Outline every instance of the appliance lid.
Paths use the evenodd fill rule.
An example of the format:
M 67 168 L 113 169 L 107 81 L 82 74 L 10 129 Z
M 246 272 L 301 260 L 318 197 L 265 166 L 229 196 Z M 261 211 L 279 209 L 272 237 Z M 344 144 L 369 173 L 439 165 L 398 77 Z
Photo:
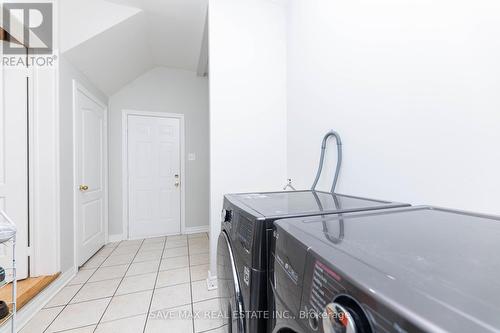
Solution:
M 285 217 L 304 216 L 323 213 L 330 214 L 379 209 L 408 206 L 408 204 L 404 204 L 363 198 L 327 192 L 311 191 L 292 191 L 288 192 L 272 192 L 254 193 L 232 194 L 228 196 L 237 200 L 249 208 L 268 218 L 278 218 Z
M 360 284 L 378 294 L 390 295 L 399 302 L 419 311 L 426 306 L 403 296 L 418 293 L 427 302 L 436 302 L 458 314 L 478 322 L 486 327 L 498 329 L 500 325 L 500 262 L 498 255 L 500 251 L 500 218 L 430 207 L 412 207 L 367 213 L 357 213 L 316 218 L 300 218 L 277 221 L 279 225 L 296 237 L 302 238 L 312 251 Z M 367 270 L 374 274 L 366 274 Z

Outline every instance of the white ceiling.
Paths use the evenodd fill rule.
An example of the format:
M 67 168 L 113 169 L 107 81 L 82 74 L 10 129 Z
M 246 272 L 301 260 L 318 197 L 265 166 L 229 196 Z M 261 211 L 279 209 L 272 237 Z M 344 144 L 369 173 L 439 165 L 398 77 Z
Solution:
M 78 0 L 62 0 L 59 5 L 61 13 L 60 20 L 61 29 L 60 30 L 60 51 L 64 52 L 77 46 L 82 43 L 140 12 L 142 10 L 134 7 L 119 5 L 111 2 L 100 0 L 88 0 L 84 1 Z
M 157 66 L 162 66 L 193 71 L 197 70 L 202 43 L 208 0 L 63 0 L 60 7 L 61 23 L 61 49 L 65 57 L 85 74 L 99 88 L 106 94 L 111 95 L 128 83 L 148 70 Z

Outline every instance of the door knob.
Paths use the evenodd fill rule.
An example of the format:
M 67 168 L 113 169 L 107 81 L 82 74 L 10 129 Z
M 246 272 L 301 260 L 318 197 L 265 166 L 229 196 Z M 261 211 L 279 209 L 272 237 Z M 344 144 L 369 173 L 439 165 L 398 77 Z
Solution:
M 174 185 L 177 187 L 179 187 L 180 183 L 179 179 L 179 175 L 177 174 L 175 174 L 174 177 L 175 177 L 175 181 Z
M 86 185 L 80 185 L 79 188 L 80 191 L 86 191 L 90 188 Z

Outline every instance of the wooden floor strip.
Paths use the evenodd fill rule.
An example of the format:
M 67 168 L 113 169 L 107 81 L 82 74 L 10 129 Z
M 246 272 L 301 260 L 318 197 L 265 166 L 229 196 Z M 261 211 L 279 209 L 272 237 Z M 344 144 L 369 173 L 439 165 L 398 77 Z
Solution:
M 47 276 L 42 276 L 34 278 L 29 278 L 19 281 L 17 285 L 17 309 L 20 309 L 40 293 L 58 277 L 61 273 L 56 273 L 58 274 Z M 10 282 L 9 284 L 5 286 L 0 289 L 0 299 L 10 304 L 12 299 L 11 294 L 12 287 Z

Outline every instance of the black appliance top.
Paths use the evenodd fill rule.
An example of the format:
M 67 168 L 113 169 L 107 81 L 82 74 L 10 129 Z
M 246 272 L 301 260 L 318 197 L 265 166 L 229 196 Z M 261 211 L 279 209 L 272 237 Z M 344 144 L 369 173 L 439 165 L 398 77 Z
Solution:
M 408 204 L 404 204 L 392 202 L 362 198 L 340 194 L 316 191 L 291 191 L 289 192 L 273 192 L 253 193 L 231 194 L 226 195 L 233 203 L 240 202 L 240 208 L 245 209 L 242 205 L 249 209 L 254 211 L 266 218 L 280 218 L 306 216 L 310 215 L 331 214 L 379 209 L 408 206 Z
M 402 313 L 412 313 L 413 317 L 441 321 L 446 325 L 451 325 L 457 317 L 472 323 L 485 332 L 500 332 L 500 261 L 498 257 L 500 250 L 500 218 L 430 207 L 412 207 L 392 210 L 322 217 L 289 219 L 275 222 L 282 228 L 308 246 L 315 253 L 361 286 L 366 290 L 383 298 L 390 304 L 398 304 Z

